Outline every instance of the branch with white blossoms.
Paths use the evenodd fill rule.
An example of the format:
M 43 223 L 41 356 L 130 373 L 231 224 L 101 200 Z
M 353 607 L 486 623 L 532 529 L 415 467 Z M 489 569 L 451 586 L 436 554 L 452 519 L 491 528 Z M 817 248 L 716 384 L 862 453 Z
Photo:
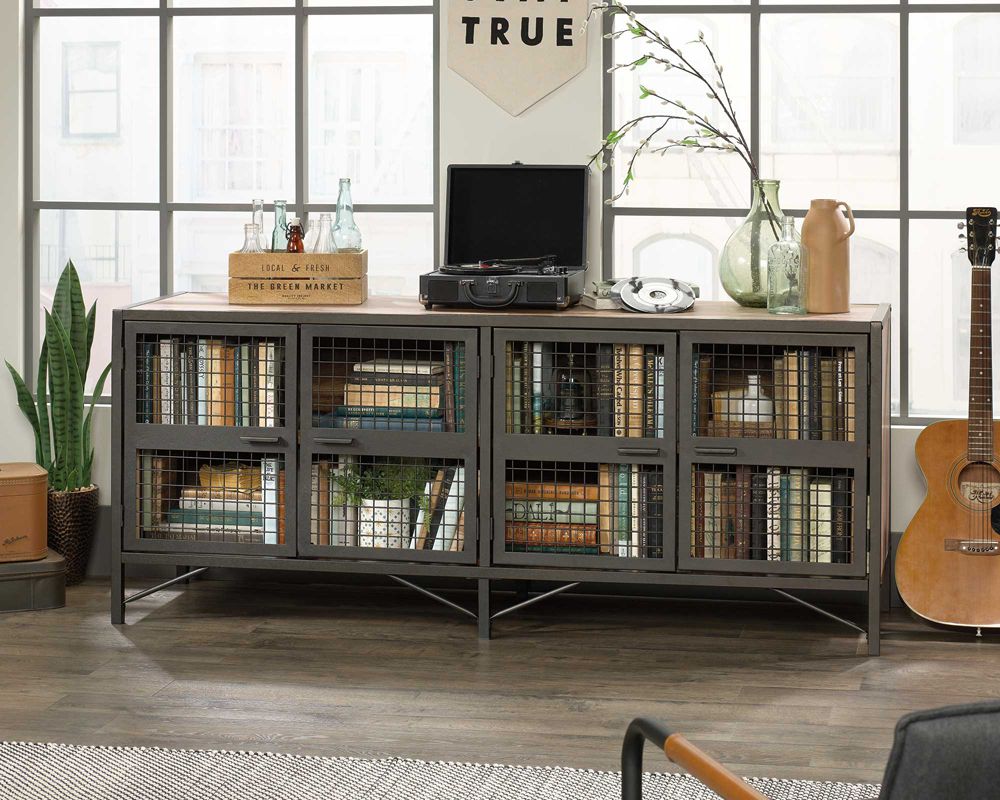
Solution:
M 651 49 L 631 61 L 614 65 L 607 71 L 612 73 L 622 70 L 634 71 L 648 65 L 659 66 L 665 71 L 679 71 L 706 90 L 706 98 L 721 111 L 725 121 L 718 125 L 709 120 L 709 114 L 692 109 L 680 100 L 668 97 L 641 84 L 639 100 L 657 101 L 669 112 L 662 114 L 645 114 L 628 120 L 607 134 L 599 150 L 589 160 L 603 170 L 612 163 L 627 135 L 642 123 L 653 120 L 659 123 L 650 134 L 641 139 L 629 161 L 620 191 L 607 202 L 611 203 L 623 196 L 635 180 L 635 162 L 643 152 L 662 155 L 671 150 L 686 149 L 702 152 L 736 153 L 746 164 L 754 180 L 760 179 L 757 163 L 737 118 L 734 105 L 723 77 L 723 68 L 701 31 L 697 39 L 687 44 L 700 49 L 711 62 L 711 70 L 700 69 L 694 59 L 639 19 L 634 12 L 618 0 L 606 0 L 591 7 L 587 22 L 599 14 L 627 17 L 625 28 L 605 34 L 606 38 L 616 39 L 629 35 L 650 45 Z M 689 126 L 685 134 L 664 140 L 662 145 L 656 140 L 672 123 Z

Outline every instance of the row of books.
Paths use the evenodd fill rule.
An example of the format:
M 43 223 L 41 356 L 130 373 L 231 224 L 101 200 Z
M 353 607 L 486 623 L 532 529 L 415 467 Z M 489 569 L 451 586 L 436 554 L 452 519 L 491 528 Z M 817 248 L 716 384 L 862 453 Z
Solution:
M 337 547 L 358 547 L 444 551 L 460 551 L 464 543 L 465 467 L 447 466 L 437 469 L 425 484 L 422 497 L 399 498 L 395 500 L 367 499 L 352 502 L 341 489 L 339 477 L 350 471 L 367 468 L 359 465 L 357 456 L 343 455 L 336 461 L 322 460 L 312 464 L 310 498 L 310 533 L 314 545 Z
M 691 505 L 692 530 L 691 553 L 693 557 L 825 563 L 852 563 L 852 532 L 853 478 L 848 472 L 816 474 L 808 469 L 772 467 L 763 469 L 739 465 L 725 471 L 695 469 Z
M 505 350 L 506 417 L 508 431 L 514 433 L 543 433 L 567 430 L 577 434 L 622 437 L 664 437 L 666 386 L 665 357 L 662 348 L 650 345 L 598 343 L 589 352 L 571 353 L 557 352 L 552 342 L 507 342 Z M 568 420 L 561 405 L 570 396 L 574 412 Z
M 539 552 L 627 557 L 662 558 L 664 527 L 663 474 L 661 468 L 630 464 L 599 464 L 597 484 L 507 481 L 505 497 L 505 541 L 507 550 L 515 552 Z
M 175 458 L 144 452 L 138 457 L 137 472 L 138 521 L 143 538 L 263 544 L 282 544 L 285 538 L 285 474 L 277 458 L 262 458 L 256 466 L 244 464 L 203 464 L 195 470 L 181 469 Z
M 221 426 L 276 427 L 281 424 L 278 406 L 282 378 L 283 348 L 279 342 L 264 340 L 231 344 L 221 339 L 180 337 L 140 341 L 137 401 L 137 416 L 140 423 Z
M 354 363 L 343 380 L 334 379 L 331 390 L 324 390 L 323 385 L 331 385 L 323 377 L 314 382 L 314 397 L 335 396 L 335 403 L 313 401 L 317 408 L 314 418 L 314 426 L 365 429 L 438 431 L 451 432 L 464 430 L 465 406 L 465 353 L 463 343 L 445 342 L 441 360 L 378 358 Z
M 856 441 L 856 359 L 854 348 L 786 348 L 781 356 L 756 358 L 752 366 L 742 366 L 737 370 L 730 369 L 731 359 L 702 354 L 693 358 L 692 383 L 693 434 L 697 435 L 718 434 L 728 426 L 719 422 L 719 408 L 713 408 L 712 397 L 718 390 L 731 388 L 734 384 L 745 387 L 748 374 L 760 374 L 764 390 L 773 398 L 774 413 L 765 417 L 744 419 L 739 427 L 766 426 L 773 438 L 827 441 Z

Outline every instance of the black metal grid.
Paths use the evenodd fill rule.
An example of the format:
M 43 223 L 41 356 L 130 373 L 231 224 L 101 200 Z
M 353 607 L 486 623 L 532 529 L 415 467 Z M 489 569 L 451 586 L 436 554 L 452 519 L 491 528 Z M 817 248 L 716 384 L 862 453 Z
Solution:
M 664 434 L 666 391 L 666 356 L 662 345 L 634 343 L 554 341 L 508 341 L 504 350 L 504 408 L 505 428 L 508 433 L 646 438 L 662 438 Z
M 136 337 L 136 422 L 152 424 L 282 428 L 285 419 L 284 344 L 282 338 L 251 336 L 166 335 L 140 332 Z
M 852 442 L 856 440 L 857 417 L 856 398 L 857 370 L 855 349 L 851 347 L 802 347 L 762 344 L 700 343 L 694 346 L 691 380 L 692 432 L 698 436 L 790 439 Z
M 505 467 L 504 518 L 505 548 L 507 552 L 544 553 L 642 558 L 662 558 L 664 545 L 664 473 L 661 465 L 618 463 L 599 463 L 508 460 Z
M 163 449 L 138 450 L 136 461 L 136 525 L 140 538 L 151 539 L 248 544 L 285 544 L 285 464 L 283 455 L 233 452 L 204 452 Z
M 787 467 L 722 464 L 694 464 L 692 468 L 690 555 L 694 558 L 844 564 L 853 563 L 853 513 L 855 502 L 855 482 L 852 470 L 820 467 Z
M 463 550 L 465 542 L 465 510 L 467 479 L 464 461 L 460 459 L 389 456 L 315 454 L 312 460 L 310 474 L 310 542 L 322 547 L 352 547 L 455 552 Z
M 312 360 L 312 402 L 314 427 L 437 432 L 465 432 L 466 357 L 465 344 L 460 341 L 336 336 L 316 338 L 313 343 Z

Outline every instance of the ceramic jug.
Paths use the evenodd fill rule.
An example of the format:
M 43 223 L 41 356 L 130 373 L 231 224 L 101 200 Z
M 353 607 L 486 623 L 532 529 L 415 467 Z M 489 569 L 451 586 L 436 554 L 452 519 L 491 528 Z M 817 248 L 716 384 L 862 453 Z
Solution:
M 849 238 L 856 229 L 852 211 L 847 203 L 831 199 L 813 199 L 801 228 L 801 241 L 808 253 L 808 283 L 806 295 L 806 308 L 809 313 L 843 313 L 849 311 L 850 283 L 850 257 Z

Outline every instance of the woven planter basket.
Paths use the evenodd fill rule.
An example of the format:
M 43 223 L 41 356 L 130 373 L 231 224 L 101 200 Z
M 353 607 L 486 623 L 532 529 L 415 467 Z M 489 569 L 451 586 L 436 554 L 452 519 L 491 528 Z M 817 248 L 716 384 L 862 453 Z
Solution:
M 52 491 L 48 492 L 48 545 L 64 557 L 66 565 L 66 584 L 72 585 L 80 582 L 84 579 L 92 545 L 98 501 L 98 487 L 92 486 L 79 490 L 66 492 Z

